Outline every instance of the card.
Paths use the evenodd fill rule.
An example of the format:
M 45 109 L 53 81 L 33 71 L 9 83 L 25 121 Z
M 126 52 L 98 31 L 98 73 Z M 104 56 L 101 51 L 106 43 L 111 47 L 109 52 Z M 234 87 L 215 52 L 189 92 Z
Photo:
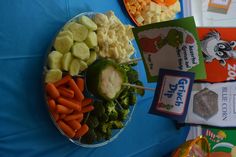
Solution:
M 192 87 L 194 79 L 194 73 L 188 72 L 176 71 L 172 70 L 160 69 L 159 78 L 160 76 L 160 86 L 156 88 L 156 90 L 152 105 L 150 110 L 149 113 L 154 114 L 165 116 L 178 121 L 179 122 L 184 122 L 187 110 L 188 110 L 189 101 L 192 89 Z
M 158 77 L 160 68 L 163 68 L 173 70 L 185 71 L 194 72 L 196 79 L 205 79 L 206 75 L 205 68 L 201 51 L 200 42 L 197 33 L 195 23 L 193 17 L 186 18 L 164 22 L 147 25 L 139 27 L 132 29 L 141 54 L 145 67 L 146 74 L 148 82 L 156 82 Z
M 231 34 L 236 34 L 236 28 L 232 28 L 212 27 L 199 27 L 198 29 L 197 27 L 199 38 L 201 43 L 202 53 L 203 53 L 207 77 L 204 81 L 213 83 L 229 81 L 235 81 L 236 79 L 236 37 Z
M 223 83 L 195 83 L 192 88 L 192 91 L 189 103 L 188 110 L 185 121 L 185 123 L 207 125 L 221 127 L 236 127 L 236 102 L 236 82 L 225 82 Z

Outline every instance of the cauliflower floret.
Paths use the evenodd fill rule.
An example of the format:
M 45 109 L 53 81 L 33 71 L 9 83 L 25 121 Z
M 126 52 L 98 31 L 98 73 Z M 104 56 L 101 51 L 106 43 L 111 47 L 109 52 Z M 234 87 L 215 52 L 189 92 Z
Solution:
M 100 48 L 98 55 L 99 55 L 104 58 L 108 58 L 113 59 L 119 62 L 123 62 L 123 61 L 128 59 L 133 52 L 133 46 L 129 44 L 131 39 L 133 39 L 132 26 L 128 25 L 128 26 L 123 25 L 119 19 L 115 16 L 114 12 L 110 11 L 106 13 L 106 15 L 102 14 L 98 16 L 95 16 L 95 22 L 96 22 L 98 26 L 97 33 L 98 44 Z M 106 22 L 107 24 L 103 26 L 101 21 L 103 21 L 106 19 L 102 16 L 106 16 L 108 21 Z
M 103 47 L 101 48 L 100 49 L 98 53 L 98 55 L 104 58 L 106 57 L 106 54 L 104 48 Z
M 125 49 L 126 53 L 130 56 L 133 54 L 135 49 L 134 48 L 131 44 L 127 44 L 129 45 L 126 45 Z
M 98 33 L 102 33 L 106 35 L 108 33 L 109 27 L 99 27 L 97 30 Z
M 119 24 L 123 25 L 120 20 L 116 17 L 113 11 L 110 11 L 106 13 L 107 17 L 108 17 L 110 26 L 112 30 L 113 29 L 116 28 L 118 25 Z
M 119 23 L 121 23 L 122 24 L 120 20 L 116 17 L 113 11 L 108 11 L 106 14 L 110 22 Z
M 115 29 L 115 31 L 119 34 L 117 35 L 121 34 L 125 34 L 126 29 L 124 25 L 119 23 L 119 25 L 118 23 L 114 29 Z
M 116 46 L 112 47 L 111 46 L 109 51 L 112 57 L 114 57 L 114 59 L 118 59 L 119 57 L 119 53 Z
M 134 38 L 134 36 L 132 30 L 133 26 L 129 25 L 128 25 L 124 28 L 126 28 L 126 35 L 128 36 L 129 40 L 133 40 Z
M 107 37 L 107 35 L 101 32 L 97 32 L 97 37 L 98 43 L 101 47 L 102 46 Z
M 108 24 L 109 22 L 109 21 L 106 15 L 104 14 L 99 13 L 95 15 L 94 20 L 96 24 L 100 26 L 104 26 Z
M 130 41 L 128 37 L 129 36 L 124 35 L 123 37 L 122 35 L 122 41 L 123 39 L 122 43 L 129 43 Z
M 117 39 L 116 34 L 114 30 L 109 30 L 108 33 L 109 43 L 112 43 L 116 41 Z

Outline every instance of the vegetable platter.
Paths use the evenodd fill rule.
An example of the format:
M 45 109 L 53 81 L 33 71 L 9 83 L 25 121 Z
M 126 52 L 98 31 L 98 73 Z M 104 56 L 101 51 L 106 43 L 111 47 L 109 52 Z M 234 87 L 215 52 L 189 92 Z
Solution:
M 167 21 L 175 19 L 177 14 L 181 12 L 181 5 L 179 0 L 123 0 L 125 7 L 130 17 L 134 23 L 138 26 L 140 26 L 148 24 L 160 22 Z
M 131 41 L 133 39 L 132 28 L 130 25 L 124 25 L 115 15 L 111 10 L 104 14 L 103 13 L 85 12 L 74 17 L 70 20 L 60 29 L 52 43 L 46 57 L 44 67 L 44 83 L 45 99 L 52 121 L 61 133 L 74 143 L 84 147 L 97 147 L 102 146 L 116 139 L 131 119 L 134 110 L 138 95 L 144 95 L 144 90 L 141 88 L 135 88 L 134 85 L 142 86 L 142 82 L 139 80 L 135 57 L 134 48 Z

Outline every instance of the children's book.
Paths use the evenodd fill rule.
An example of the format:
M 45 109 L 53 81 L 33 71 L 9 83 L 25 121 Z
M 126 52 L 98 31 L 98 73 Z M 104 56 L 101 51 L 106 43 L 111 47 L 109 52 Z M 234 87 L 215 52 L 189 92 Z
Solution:
M 198 35 L 200 40 L 202 52 L 203 54 L 205 65 L 207 75 L 207 79 L 204 80 L 212 83 L 216 82 L 233 81 L 236 79 L 236 35 L 235 37 L 236 32 L 236 28 L 211 28 L 205 27 L 207 28 L 198 28 Z
M 236 128 L 221 128 L 206 126 L 192 126 L 190 129 L 187 140 L 193 139 L 201 135 L 207 138 L 208 141 L 210 146 L 210 157 L 236 157 Z

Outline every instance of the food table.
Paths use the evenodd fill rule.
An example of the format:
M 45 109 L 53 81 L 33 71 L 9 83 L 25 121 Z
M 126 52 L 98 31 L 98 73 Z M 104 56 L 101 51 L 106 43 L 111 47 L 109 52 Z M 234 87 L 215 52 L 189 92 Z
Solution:
M 148 114 L 154 92 L 147 91 L 144 97 L 139 97 L 134 113 L 130 122 L 117 139 L 107 145 L 97 148 L 84 148 L 76 145 L 71 142 L 65 137 L 61 135 L 50 119 L 44 99 L 42 71 L 46 53 L 53 39 L 58 31 L 65 23 L 68 20 L 79 13 L 91 11 L 104 13 L 109 10 L 113 10 L 117 17 L 125 24 L 133 24 L 125 11 L 122 0 L 107 1 L 103 0 L 99 2 L 95 0 L 88 1 L 82 0 L 54 0 L 48 1 L 38 0 L 32 1 L 28 0 L 22 1 L 14 1 L 10 0 L 1 2 L 0 9 L 1 24 L 0 25 L 0 61 L 2 74 L 0 78 L 0 91 L 1 101 L 0 105 L 1 109 L 0 116 L 0 156 L 73 156 L 150 156 L 162 156 L 172 151 L 179 145 L 184 142 L 188 131 L 188 127 L 177 129 L 175 123 L 167 118 L 159 117 Z M 138 64 L 141 79 L 147 87 L 155 87 L 155 84 L 151 84 L 147 83 L 143 65 L 140 61 Z M 135 46 L 136 51 L 138 51 L 136 44 Z

